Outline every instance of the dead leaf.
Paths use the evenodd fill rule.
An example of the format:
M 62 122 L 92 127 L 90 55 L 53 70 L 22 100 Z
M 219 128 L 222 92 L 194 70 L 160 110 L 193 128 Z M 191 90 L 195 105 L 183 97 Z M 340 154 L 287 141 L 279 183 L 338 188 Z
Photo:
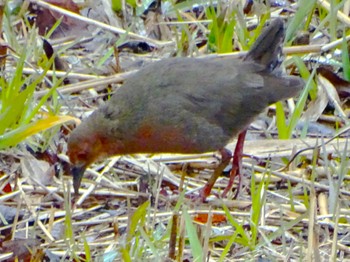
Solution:
M 300 120 L 302 122 L 308 122 L 312 121 L 313 122 L 317 121 L 324 111 L 327 106 L 329 102 L 329 99 L 326 92 L 324 88 L 321 87 L 321 85 L 318 85 L 318 89 L 317 98 L 309 103 L 307 109 L 303 114 Z
M 40 252 L 39 249 L 41 243 L 40 240 L 36 239 L 14 239 L 16 240 L 4 241 L 2 244 L 2 252 L 4 253 L 8 252 L 12 252 L 15 259 L 15 256 L 17 260 L 7 260 L 10 261 L 31 261 L 32 257 L 38 252 Z
M 321 66 L 317 69 L 317 73 L 328 79 L 328 81 L 332 83 L 336 89 L 338 93 L 340 98 L 348 98 L 350 95 L 350 82 L 343 79 L 336 74 L 331 70 L 328 68 L 324 66 Z
M 31 4 L 29 8 L 30 12 L 35 17 L 36 24 L 39 29 L 39 34 L 43 36 L 47 33 L 58 20 L 62 18 L 62 22 L 56 30 L 53 35 L 53 37 L 57 37 L 64 36 L 81 33 L 83 28 L 86 28 L 87 25 L 77 20 L 54 11 L 40 7 L 40 6 L 35 4 Z M 45 1 L 57 6 L 78 14 L 79 12 L 79 7 L 71 0 L 58 1 L 50 0 Z
M 51 167 L 48 162 L 42 160 L 38 160 L 29 154 L 24 157 L 22 157 L 20 161 L 22 170 L 22 174 L 24 178 L 25 177 L 29 178 L 27 182 L 32 181 L 34 185 L 42 184 L 43 185 L 49 185 L 53 183 L 54 170 L 52 165 Z
M 226 216 L 221 214 L 212 214 L 212 221 L 211 219 L 212 224 L 218 224 L 227 221 Z M 194 221 L 201 223 L 207 223 L 209 216 L 208 214 L 198 214 L 194 217 Z
M 151 4 L 155 3 L 156 4 L 150 6 L 148 10 L 146 11 L 145 12 L 143 17 L 147 34 L 149 37 L 160 40 L 170 40 L 172 36 L 169 26 L 166 23 L 166 19 L 162 13 L 161 12 L 161 1 L 157 0 Z
M 348 119 L 344 111 L 343 111 L 339 96 L 338 95 L 337 91 L 334 86 L 331 82 L 321 75 L 318 75 L 317 78 L 317 82 L 324 90 L 327 95 L 329 100 L 335 108 L 340 118 L 346 123 L 348 122 Z

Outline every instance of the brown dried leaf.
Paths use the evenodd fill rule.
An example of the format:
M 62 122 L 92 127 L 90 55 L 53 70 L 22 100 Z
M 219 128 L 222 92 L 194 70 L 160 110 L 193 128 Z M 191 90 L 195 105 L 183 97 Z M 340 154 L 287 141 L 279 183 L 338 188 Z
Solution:
M 324 110 L 329 102 L 329 99 L 324 89 L 319 84 L 318 89 L 317 98 L 309 103 L 307 109 L 303 114 L 301 118 L 301 122 L 317 121 L 324 111 Z
M 346 115 L 342 108 L 341 102 L 336 89 L 332 83 L 326 78 L 321 75 L 318 75 L 317 79 L 317 83 L 322 87 L 327 95 L 329 100 L 335 108 L 340 118 L 344 120 L 344 122 L 347 122 L 348 120 Z
M 324 66 L 322 66 L 317 69 L 317 73 L 328 79 L 328 81 L 332 83 L 336 89 L 339 95 L 339 97 L 344 99 L 345 98 L 349 97 L 350 93 L 350 82 L 349 82 L 344 79 L 343 79 L 336 74 L 331 70 L 328 68 Z
M 38 248 L 41 245 L 40 240 L 36 239 L 14 239 L 16 240 L 4 241 L 2 244 L 2 248 L 4 253 L 8 252 L 12 252 L 13 253 L 13 257 L 15 257 L 19 260 L 7 260 L 10 261 L 33 261 L 31 260 L 34 254 L 34 257 L 37 252 L 40 252 Z
M 22 173 L 24 177 L 29 177 L 28 182 L 31 181 L 35 184 L 49 185 L 52 184 L 54 173 L 54 168 L 47 162 L 42 160 L 38 160 L 35 158 L 29 155 L 25 157 L 21 158 L 20 163 L 21 163 Z

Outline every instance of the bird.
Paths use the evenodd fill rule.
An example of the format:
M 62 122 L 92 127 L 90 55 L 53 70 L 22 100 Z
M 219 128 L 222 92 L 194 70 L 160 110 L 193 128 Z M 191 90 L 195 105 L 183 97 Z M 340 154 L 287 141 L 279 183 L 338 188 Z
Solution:
M 146 66 L 124 82 L 106 103 L 97 109 L 70 133 L 67 144 L 67 154 L 70 160 L 74 191 L 78 195 L 84 171 L 93 163 L 111 156 L 141 153 L 176 153 L 185 154 L 202 153 L 222 150 L 233 137 L 243 130 L 268 106 L 278 101 L 292 97 L 298 94 L 305 84 L 301 77 L 288 75 L 281 70 L 280 65 L 282 61 L 282 46 L 285 34 L 284 21 L 280 18 L 275 18 L 265 29 L 257 39 L 243 59 L 228 57 L 206 57 L 202 58 L 188 57 L 166 58 Z

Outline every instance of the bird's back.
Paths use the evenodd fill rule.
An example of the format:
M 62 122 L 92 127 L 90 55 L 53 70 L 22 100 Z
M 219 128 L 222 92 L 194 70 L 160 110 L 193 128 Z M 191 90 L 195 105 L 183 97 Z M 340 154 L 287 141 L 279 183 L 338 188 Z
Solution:
M 99 109 L 76 130 L 82 135 L 94 132 L 107 141 L 118 141 L 120 146 L 108 150 L 108 155 L 112 154 L 173 152 L 182 153 L 190 153 L 212 151 L 223 147 L 230 138 L 244 128 L 267 106 L 280 100 L 296 95 L 303 85 L 303 81 L 298 77 L 287 76 L 279 71 L 281 51 L 281 45 L 284 35 L 283 21 L 276 18 L 258 39 L 252 48 L 243 59 L 219 58 L 177 58 L 165 59 L 150 65 L 142 69 L 119 88 L 107 104 Z

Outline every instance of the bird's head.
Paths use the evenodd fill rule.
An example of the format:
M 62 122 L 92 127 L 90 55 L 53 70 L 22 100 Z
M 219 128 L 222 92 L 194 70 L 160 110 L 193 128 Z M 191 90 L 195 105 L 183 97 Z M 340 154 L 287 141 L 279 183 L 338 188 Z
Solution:
M 105 154 L 104 149 L 101 138 L 96 134 L 87 133 L 81 132 L 79 127 L 73 131 L 68 140 L 68 145 L 67 154 L 70 160 L 71 164 L 71 172 L 73 176 L 73 185 L 75 193 L 78 194 L 83 175 L 87 167 L 94 162 L 101 158 Z
M 75 193 L 78 194 L 83 175 L 87 167 L 96 161 L 101 160 L 109 156 L 128 153 L 125 147 L 126 140 L 124 134 L 125 132 L 119 129 L 119 112 L 118 107 L 105 105 L 101 107 L 87 118 L 73 130 L 68 140 L 67 153 L 71 163 L 71 172 L 73 176 L 73 185 Z

